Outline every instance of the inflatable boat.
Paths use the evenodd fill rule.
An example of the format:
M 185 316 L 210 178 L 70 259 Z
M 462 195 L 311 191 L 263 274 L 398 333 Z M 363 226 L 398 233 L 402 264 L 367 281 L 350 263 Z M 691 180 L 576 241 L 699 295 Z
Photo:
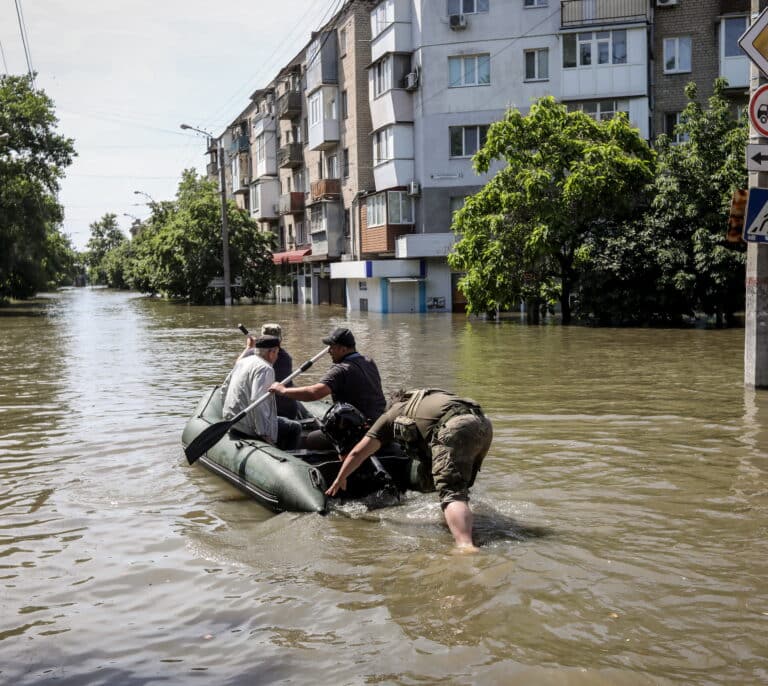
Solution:
M 198 459 L 201 464 L 275 512 L 292 511 L 326 513 L 329 508 L 329 499 L 324 492 L 337 476 L 341 463 L 335 451 L 283 450 L 261 440 L 231 430 Z M 342 492 L 340 500 L 359 499 L 379 495 L 394 503 L 398 494 L 408 490 L 419 490 L 418 463 L 401 453 L 395 445 L 391 445 L 375 456 L 377 460 L 369 460 L 347 479 L 347 491 Z M 185 448 L 209 426 L 222 420 L 222 399 L 219 387 L 215 387 L 203 397 L 183 430 L 182 443 Z M 299 402 L 301 413 L 299 420 L 305 433 L 321 427 L 320 421 L 330 406 L 328 402 L 323 401 Z

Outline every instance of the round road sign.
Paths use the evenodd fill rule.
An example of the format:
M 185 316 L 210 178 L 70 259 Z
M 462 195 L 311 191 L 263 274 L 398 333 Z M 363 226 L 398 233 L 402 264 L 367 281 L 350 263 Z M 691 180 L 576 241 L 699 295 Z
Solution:
M 762 136 L 768 137 L 768 84 L 761 85 L 752 95 L 749 104 L 749 112 L 750 120 L 754 129 Z

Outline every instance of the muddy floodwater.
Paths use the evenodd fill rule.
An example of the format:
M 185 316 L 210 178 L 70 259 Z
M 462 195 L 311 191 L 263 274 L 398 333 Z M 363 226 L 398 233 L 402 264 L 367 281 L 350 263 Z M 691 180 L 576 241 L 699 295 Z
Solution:
M 768 683 L 768 392 L 745 389 L 743 382 L 743 330 L 601 329 L 469 320 L 462 315 L 379 315 L 308 306 L 189 307 L 106 290 L 76 289 L 50 295 L 40 304 L 0 310 L 0 684 L 408 684 L 626 685 Z M 371 510 L 352 504 L 324 515 L 269 512 L 199 465 L 188 466 L 179 443 L 183 426 L 204 391 L 222 380 L 244 344 L 237 323 L 256 329 L 266 320 L 283 324 L 285 346 L 298 365 L 322 349 L 321 337 L 342 323 L 356 333 L 359 349 L 377 360 L 386 392 L 401 385 L 443 387 L 479 401 L 494 424 L 494 443 L 472 494 L 480 554 L 456 555 L 434 494 L 409 493 L 400 506 Z M 323 359 L 296 381 L 314 383 L 329 364 Z

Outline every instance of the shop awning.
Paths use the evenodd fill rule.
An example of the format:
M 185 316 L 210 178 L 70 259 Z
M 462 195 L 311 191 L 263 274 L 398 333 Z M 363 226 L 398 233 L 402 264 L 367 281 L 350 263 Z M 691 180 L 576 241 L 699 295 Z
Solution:
M 275 253 L 272 254 L 274 264 L 297 263 L 301 263 L 304 257 L 311 253 L 311 248 Z

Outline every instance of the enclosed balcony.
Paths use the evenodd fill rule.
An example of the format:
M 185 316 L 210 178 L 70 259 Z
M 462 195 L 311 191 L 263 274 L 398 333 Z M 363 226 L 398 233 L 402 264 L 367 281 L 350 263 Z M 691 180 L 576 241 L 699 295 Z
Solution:
M 249 140 L 248 135 L 244 134 L 233 137 L 230 147 L 230 153 L 247 152 L 249 147 Z
M 334 86 L 323 86 L 308 97 L 309 120 L 308 131 L 308 145 L 311 150 L 325 150 L 338 144 L 340 137 L 340 133 L 338 109 L 338 88 Z
M 294 142 L 284 145 L 279 149 L 278 160 L 279 166 L 282 168 L 294 168 L 303 166 L 303 153 L 302 144 Z
M 302 96 L 301 92 L 295 91 L 288 91 L 279 97 L 276 104 L 276 114 L 279 119 L 292 119 L 302 114 Z
M 650 3 L 646 0 L 561 0 L 561 29 L 569 28 L 603 26 L 615 24 L 640 23 L 648 23 L 650 19 Z
M 214 178 L 214 179 L 218 178 L 218 166 L 216 162 L 211 162 L 206 165 L 206 173 L 209 178 Z
M 308 207 L 310 240 L 313 256 L 325 255 L 329 257 L 337 257 L 341 255 L 344 245 L 343 212 L 340 202 L 318 202 Z
M 305 197 L 303 192 L 291 192 L 281 194 L 279 200 L 278 212 L 280 215 L 295 214 L 301 214 L 304 212 L 305 204 Z
M 311 188 L 310 195 L 312 201 L 327 200 L 334 200 L 339 198 L 341 191 L 341 183 L 340 179 L 321 179 L 311 182 Z

